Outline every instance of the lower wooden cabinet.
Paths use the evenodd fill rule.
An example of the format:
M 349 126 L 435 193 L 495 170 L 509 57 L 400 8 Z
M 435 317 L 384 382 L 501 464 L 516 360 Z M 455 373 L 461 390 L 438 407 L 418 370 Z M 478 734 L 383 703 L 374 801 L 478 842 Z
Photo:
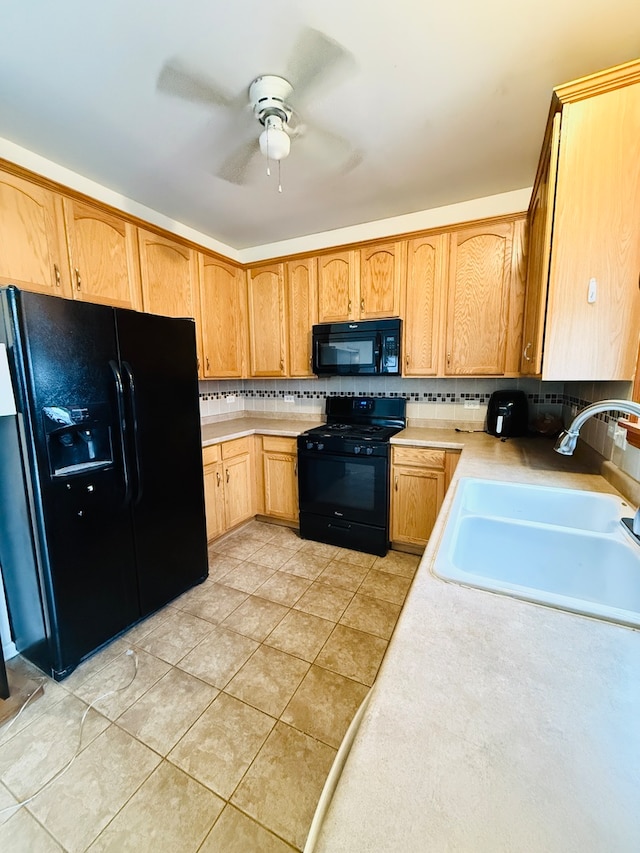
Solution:
M 262 436 L 262 457 L 264 492 L 264 502 L 263 511 L 266 516 L 289 521 L 296 521 L 298 517 L 297 449 L 296 439 L 292 438 L 276 436 Z
M 391 491 L 391 542 L 421 548 L 427 543 L 459 458 L 459 452 L 420 447 L 394 446 L 392 450 Z
M 207 523 L 207 537 L 209 541 L 251 517 L 255 514 L 254 488 L 253 437 L 250 436 L 203 448 L 206 517 Z
M 219 537 L 225 530 L 225 516 L 223 467 L 221 461 L 220 444 L 203 448 L 204 480 L 205 506 L 207 534 L 207 539 L 210 541 Z

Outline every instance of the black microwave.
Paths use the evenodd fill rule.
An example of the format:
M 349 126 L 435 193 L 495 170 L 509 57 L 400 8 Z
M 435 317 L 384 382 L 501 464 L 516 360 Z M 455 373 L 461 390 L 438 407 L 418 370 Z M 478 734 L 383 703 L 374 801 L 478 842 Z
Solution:
M 313 355 L 313 372 L 318 375 L 400 375 L 400 364 L 401 320 L 397 318 L 380 320 L 331 324 L 318 324 L 313 326 L 312 333 Z

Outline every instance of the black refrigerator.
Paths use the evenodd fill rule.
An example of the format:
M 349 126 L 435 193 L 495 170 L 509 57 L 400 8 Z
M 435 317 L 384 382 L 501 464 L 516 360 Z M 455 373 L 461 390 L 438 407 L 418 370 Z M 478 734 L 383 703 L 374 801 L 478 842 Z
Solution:
M 0 289 L 0 342 L 5 344 L 17 415 L 0 417 L 0 560 L 13 638 L 19 651 L 56 680 L 64 678 L 86 657 L 129 627 L 207 577 L 208 570 L 195 335 L 195 322 L 30 293 L 11 286 Z

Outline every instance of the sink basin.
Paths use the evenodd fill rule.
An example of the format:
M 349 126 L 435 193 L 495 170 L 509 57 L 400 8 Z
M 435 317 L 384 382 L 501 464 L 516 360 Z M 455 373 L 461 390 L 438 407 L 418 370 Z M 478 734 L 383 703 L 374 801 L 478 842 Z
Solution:
M 599 493 L 462 478 L 459 485 L 434 566 L 434 574 L 446 580 L 640 628 L 640 547 L 623 528 L 619 520 L 624 515 L 631 515 L 631 509 L 618 497 Z
M 593 532 L 612 532 L 617 529 L 621 517 L 632 514 L 631 510 L 623 500 L 613 495 L 587 491 L 470 478 L 465 480 L 462 498 L 462 509 L 466 513 L 577 528 Z

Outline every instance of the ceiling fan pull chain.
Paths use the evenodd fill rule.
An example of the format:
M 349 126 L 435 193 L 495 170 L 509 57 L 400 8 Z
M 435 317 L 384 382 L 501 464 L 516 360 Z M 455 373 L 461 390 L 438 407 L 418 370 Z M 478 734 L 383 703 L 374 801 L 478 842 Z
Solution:
M 282 194 L 281 175 L 281 162 L 282 161 L 278 160 L 278 192 Z

